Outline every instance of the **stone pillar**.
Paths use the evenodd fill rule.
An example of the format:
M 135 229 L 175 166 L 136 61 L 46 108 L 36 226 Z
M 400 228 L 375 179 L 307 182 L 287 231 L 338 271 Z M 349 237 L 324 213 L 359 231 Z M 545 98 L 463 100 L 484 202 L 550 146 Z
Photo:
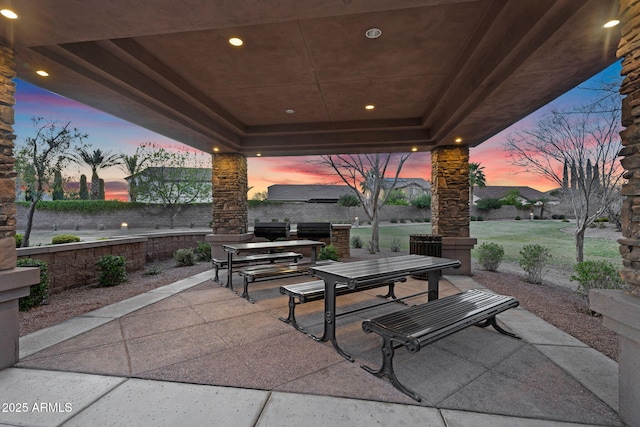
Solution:
M 622 74 L 625 78 L 619 90 L 624 97 L 622 104 L 622 124 L 625 129 L 621 133 L 623 148 L 619 154 L 623 157 L 621 163 L 625 170 L 625 177 L 628 181 L 623 185 L 622 192 L 624 199 L 622 208 L 623 238 L 619 240 L 624 269 L 619 273 L 630 286 L 630 292 L 606 290 L 591 290 L 590 295 L 590 309 L 603 314 L 603 324 L 619 334 L 619 414 L 621 421 L 630 426 L 640 426 L 640 346 L 640 2 L 636 0 L 620 0 L 621 39 L 619 43 L 617 54 L 622 60 Z
M 219 257 L 224 255 L 221 245 L 226 242 L 245 242 L 251 240 L 252 234 L 248 234 L 248 207 L 247 198 L 248 182 L 246 157 L 240 154 L 233 153 L 231 154 L 212 154 L 212 163 L 213 204 L 212 221 L 213 234 L 205 239 L 212 244 L 212 256 Z
M 13 79 L 15 75 L 15 66 L 14 51 L 0 38 L 0 370 L 13 365 L 18 361 L 19 347 L 18 299 L 28 295 L 30 285 L 39 283 L 39 268 L 16 268 L 17 253 L 15 247 L 16 214 L 15 199 L 15 178 L 13 150 L 15 137 L 12 126 L 14 122 L 15 86 Z
M 477 242 L 477 239 L 469 237 L 470 214 L 469 201 L 469 147 L 457 146 L 435 147 L 432 153 L 432 197 L 431 210 L 432 232 L 443 237 L 442 256 L 446 258 L 459 259 L 463 265 L 459 268 L 447 270 L 444 274 L 456 274 L 471 275 L 471 251 Z

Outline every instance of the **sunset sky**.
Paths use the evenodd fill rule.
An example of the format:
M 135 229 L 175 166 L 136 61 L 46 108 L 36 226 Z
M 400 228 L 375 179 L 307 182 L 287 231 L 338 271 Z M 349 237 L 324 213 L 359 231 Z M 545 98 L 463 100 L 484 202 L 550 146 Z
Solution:
M 54 120 L 71 121 L 72 126 L 89 135 L 87 141 L 93 150 L 97 148 L 114 153 L 132 154 L 139 145 L 146 142 L 176 146 L 178 142 L 152 132 L 84 105 L 44 90 L 17 79 L 14 132 L 17 136 L 16 142 L 19 147 L 27 136 L 33 135 L 31 118 L 39 116 Z M 580 104 L 585 91 L 576 88 L 474 148 L 470 152 L 470 161 L 479 163 L 483 166 L 488 185 L 529 186 L 544 192 L 554 187 L 553 183 L 515 167 L 510 162 L 504 147 L 507 136 L 518 129 L 531 128 L 548 111 L 553 108 L 561 110 Z M 272 184 L 338 183 L 337 179 L 317 174 L 317 167 L 310 162 L 314 158 L 305 157 L 248 158 L 248 174 L 249 186 L 253 187 L 248 196 L 258 191 L 264 191 Z M 106 199 L 127 200 L 127 185 L 124 179 L 125 173 L 116 166 L 99 172 L 101 178 L 105 179 Z M 407 178 L 422 178 L 430 180 L 430 153 L 413 153 L 405 165 L 400 176 Z M 620 75 L 621 66 L 618 62 L 590 80 L 588 85 L 595 86 L 598 81 L 605 81 Z M 73 164 L 63 174 L 77 180 L 82 172 L 90 179 L 90 171 Z

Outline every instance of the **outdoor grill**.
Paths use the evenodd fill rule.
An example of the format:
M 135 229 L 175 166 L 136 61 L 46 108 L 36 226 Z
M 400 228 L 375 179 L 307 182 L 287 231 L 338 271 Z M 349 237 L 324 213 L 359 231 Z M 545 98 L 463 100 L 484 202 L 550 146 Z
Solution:
M 331 237 L 331 223 L 327 222 L 310 222 L 306 223 L 298 223 L 297 228 L 297 234 L 298 238 L 314 239 L 329 238 Z
M 274 241 L 279 238 L 288 238 L 290 230 L 290 222 L 272 222 L 270 223 L 256 223 L 254 226 L 254 236 L 268 239 L 270 241 Z

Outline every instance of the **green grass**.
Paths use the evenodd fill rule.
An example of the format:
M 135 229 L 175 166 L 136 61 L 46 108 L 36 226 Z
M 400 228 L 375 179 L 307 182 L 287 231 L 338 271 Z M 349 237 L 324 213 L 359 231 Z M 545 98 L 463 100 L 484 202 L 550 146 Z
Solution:
M 484 242 L 490 242 L 502 245 L 505 251 L 504 261 L 517 263 L 519 252 L 524 245 L 537 243 L 550 249 L 552 256 L 552 265 L 568 268 L 572 268 L 575 263 L 575 237 L 573 233 L 574 224 L 549 220 L 525 221 L 506 220 L 502 221 L 485 221 L 471 222 L 470 236 L 478 239 L 478 245 Z M 407 225 L 386 225 L 380 227 L 380 249 L 389 249 L 393 238 L 399 238 L 403 242 L 401 250 L 409 251 L 409 234 L 431 234 L 431 224 L 427 223 Z M 585 237 L 584 256 L 585 260 L 607 260 L 618 266 L 622 266 L 622 260 L 619 253 L 619 245 L 616 241 L 604 239 Z M 360 235 L 365 245 L 370 240 L 371 228 L 351 228 L 351 235 Z M 571 232 L 565 232 L 561 230 L 566 228 Z M 475 259 L 475 249 L 471 257 Z

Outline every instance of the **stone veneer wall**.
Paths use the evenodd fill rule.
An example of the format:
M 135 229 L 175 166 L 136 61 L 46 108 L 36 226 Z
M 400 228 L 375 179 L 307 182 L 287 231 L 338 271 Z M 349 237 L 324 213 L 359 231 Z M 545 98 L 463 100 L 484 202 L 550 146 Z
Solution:
M 0 270 L 8 270 L 16 267 L 16 257 L 14 236 L 16 227 L 15 188 L 15 178 L 16 174 L 14 170 L 15 159 L 13 155 L 13 151 L 15 136 L 12 126 L 14 122 L 15 86 L 13 79 L 15 75 L 15 67 L 14 50 L 4 46 L 0 39 Z
M 245 156 L 238 154 L 212 154 L 213 209 L 213 233 L 223 235 L 239 235 L 247 232 L 248 224 L 248 209 L 247 196 L 248 186 L 247 161 Z
M 470 218 L 469 205 L 469 147 L 446 146 L 444 147 L 436 147 L 432 152 L 432 220 L 434 234 L 450 237 L 469 237 L 469 222 Z

